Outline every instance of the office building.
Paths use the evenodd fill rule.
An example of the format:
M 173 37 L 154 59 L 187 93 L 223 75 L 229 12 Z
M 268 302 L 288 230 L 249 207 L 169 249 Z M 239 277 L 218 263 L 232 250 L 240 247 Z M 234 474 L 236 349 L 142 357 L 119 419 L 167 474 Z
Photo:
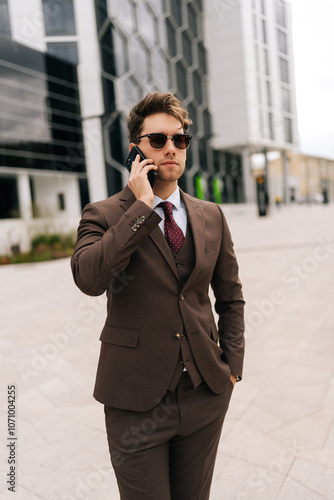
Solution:
M 242 174 L 235 169 L 227 173 L 226 182 L 238 189 L 238 180 L 242 179 L 246 201 L 254 201 L 254 184 L 251 173 L 251 158 L 252 154 L 274 151 L 282 151 L 283 198 L 288 190 L 288 169 L 285 152 L 298 148 L 298 139 L 291 25 L 291 5 L 285 0 L 252 0 L 236 1 L 206 1 L 205 30 L 208 50 L 210 107 L 213 111 L 213 132 L 212 145 L 217 155 L 224 155 L 227 151 L 242 154 Z M 219 164 L 223 164 L 223 158 L 219 158 Z

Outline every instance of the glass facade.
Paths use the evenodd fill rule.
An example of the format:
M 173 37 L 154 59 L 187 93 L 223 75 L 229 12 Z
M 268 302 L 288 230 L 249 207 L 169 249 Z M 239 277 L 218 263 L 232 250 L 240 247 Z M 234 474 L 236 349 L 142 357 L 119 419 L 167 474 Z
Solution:
M 102 120 L 104 133 L 106 165 L 108 189 L 110 195 L 122 189 L 122 175 L 128 147 L 126 120 L 131 107 L 148 93 L 157 90 L 164 92 L 171 91 L 183 102 L 194 122 L 189 131 L 193 136 L 192 146 L 187 153 L 187 169 L 180 185 L 187 191 L 194 195 L 195 175 L 205 172 L 209 179 L 209 171 L 213 169 L 212 154 L 210 143 L 211 133 L 211 116 L 207 105 L 206 52 L 203 40 L 202 17 L 202 2 L 193 0 L 152 0 L 142 1 L 124 0 L 117 2 L 110 0 L 95 0 L 97 25 L 103 70 L 102 76 L 106 111 L 110 109 L 110 102 L 114 105 L 113 119 Z
M 19 51 L 12 51 L 10 39 L 0 37 L 0 166 L 60 171 L 85 172 L 85 159 L 83 151 L 83 139 L 77 75 L 75 66 L 44 53 L 39 52 L 22 45 L 18 45 Z

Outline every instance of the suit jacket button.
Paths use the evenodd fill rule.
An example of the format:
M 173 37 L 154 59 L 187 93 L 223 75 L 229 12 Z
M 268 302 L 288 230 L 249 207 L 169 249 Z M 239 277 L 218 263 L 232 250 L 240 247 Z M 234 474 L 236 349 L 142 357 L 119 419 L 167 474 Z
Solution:
M 176 332 L 173 334 L 173 338 L 176 340 L 180 338 L 180 334 Z
M 179 297 L 180 301 L 183 301 L 185 298 L 183 294 L 180 294 Z

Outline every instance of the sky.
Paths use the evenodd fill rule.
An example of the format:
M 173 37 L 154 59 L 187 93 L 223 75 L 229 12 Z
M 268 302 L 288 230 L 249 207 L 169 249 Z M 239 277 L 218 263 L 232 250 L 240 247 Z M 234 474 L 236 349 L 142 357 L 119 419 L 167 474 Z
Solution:
M 292 9 L 294 62 L 297 100 L 297 111 L 300 146 L 301 152 L 334 159 L 334 0 L 290 0 Z

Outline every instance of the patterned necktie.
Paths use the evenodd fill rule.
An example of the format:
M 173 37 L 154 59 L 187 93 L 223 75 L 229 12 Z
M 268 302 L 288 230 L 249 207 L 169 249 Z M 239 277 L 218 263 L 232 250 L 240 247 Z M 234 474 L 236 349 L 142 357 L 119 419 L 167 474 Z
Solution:
M 180 227 L 176 223 L 173 217 L 173 204 L 170 202 L 161 202 L 158 206 L 163 208 L 165 216 L 164 227 L 165 236 L 169 245 L 176 255 L 178 254 L 181 248 L 184 241 L 184 236 L 182 231 Z

